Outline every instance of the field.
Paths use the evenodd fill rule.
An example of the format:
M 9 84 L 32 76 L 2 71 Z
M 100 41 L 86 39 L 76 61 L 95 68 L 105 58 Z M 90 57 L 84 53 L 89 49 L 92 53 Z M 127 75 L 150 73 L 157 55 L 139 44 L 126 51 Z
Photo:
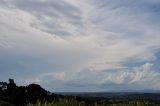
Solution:
M 60 99 L 55 101 L 49 102 L 40 103 L 39 101 L 34 104 L 29 104 L 26 106 L 160 106 L 160 94 L 158 93 L 126 93 L 122 92 L 112 93 L 111 92 L 107 93 L 103 92 L 87 93 L 79 93 L 73 92 L 75 93 L 57 93 L 66 96 L 66 98 Z M 70 99 L 67 98 L 70 97 L 71 94 L 72 98 Z
M 38 102 L 34 104 L 29 104 L 26 106 L 159 106 L 148 102 L 142 101 L 129 102 L 123 103 L 110 103 L 112 104 L 107 103 L 103 102 L 105 103 L 101 102 L 103 103 L 96 103 L 88 104 L 82 101 L 80 102 L 77 101 L 72 99 L 73 100 L 68 100 L 62 99 L 64 100 L 50 102 L 49 104 L 49 102 L 47 103 L 48 102 L 42 103 Z

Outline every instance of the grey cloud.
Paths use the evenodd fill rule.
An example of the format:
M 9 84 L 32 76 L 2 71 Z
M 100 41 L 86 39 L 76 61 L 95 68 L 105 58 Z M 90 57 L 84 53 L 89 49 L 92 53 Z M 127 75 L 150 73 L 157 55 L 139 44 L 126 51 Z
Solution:
M 78 18 L 79 20 L 79 16 L 76 15 L 79 15 L 81 13 L 79 9 L 78 9 L 72 5 L 68 3 L 63 0 L 57 0 L 59 1 L 53 0 L 48 0 L 44 1 L 34 0 L 35 1 L 31 0 L 23 1 L 19 0 L 15 0 L 10 3 L 12 3 L 18 8 L 23 10 L 28 11 L 34 14 L 41 14 L 40 17 L 41 15 L 44 16 L 42 15 L 53 16 L 60 17 L 61 15 L 67 17 L 65 18 L 73 19 Z
M 39 30 L 31 29 L 33 28 L 29 26 L 30 20 L 28 21 L 24 19 L 20 20 L 19 19 L 14 13 L 19 13 L 19 15 L 29 18 L 30 14 L 29 16 L 24 12 L 17 10 L 5 10 L 4 8 L 0 8 L 1 14 L 0 18 L 0 29 L 4 31 L 0 31 L 0 70 L 2 74 L 0 75 L 0 79 L 3 80 L 7 78 L 15 78 L 15 80 L 19 80 L 23 79 L 23 81 L 38 77 L 42 74 L 50 72 L 63 71 L 73 71 L 73 67 L 77 67 L 82 61 L 79 60 L 83 59 L 81 60 L 88 58 L 89 54 L 84 53 L 80 53 L 81 50 L 74 45 L 65 40 L 59 38 L 55 38 Z M 5 23 L 1 24 L 3 21 Z
M 137 1 L 133 0 L 116 0 L 116 2 L 113 0 L 104 0 L 101 2 L 99 2 L 94 0 L 91 2 L 95 3 L 96 6 L 98 6 L 98 8 L 107 8 L 111 10 L 114 10 L 123 8 L 123 7 L 128 9 L 128 11 L 132 12 L 136 12 L 137 14 L 141 12 L 149 12 L 153 11 L 151 12 L 157 12 L 155 11 L 160 9 L 159 8 L 160 2 L 155 2 L 152 0 L 141 0 Z
M 6 3 L 2 0 L 0 2 L 1 5 Z
M 140 0 L 138 1 L 132 0 L 115 0 L 117 1 L 111 0 L 103 0 L 100 2 L 93 0 L 93 4 L 99 12 L 95 15 L 97 15 L 97 17 L 92 18 L 92 21 L 96 24 L 100 26 L 105 30 L 113 31 L 114 32 L 123 33 L 123 35 L 129 36 L 133 36 L 137 35 L 138 36 L 142 36 L 145 31 L 145 29 L 143 32 L 142 28 L 147 28 L 154 27 L 150 25 L 154 24 L 155 27 L 156 24 L 158 28 L 160 24 L 156 22 L 158 22 L 160 18 L 159 12 L 160 10 L 160 4 L 158 3 L 150 3 L 153 1 L 149 0 L 148 1 L 144 0 Z M 138 28 L 138 27 L 142 30 L 137 30 Z M 139 23 L 144 23 L 140 25 L 139 24 Z M 100 19 L 98 16 L 101 16 Z M 153 16 L 157 15 L 156 16 L 156 17 Z M 148 2 L 149 1 L 151 2 Z
M 63 0 L 57 0 L 59 1 L 53 0 L 40 1 L 38 0 L 29 0 L 25 1 L 19 0 L 13 0 L 15 1 L 7 2 L 11 5 L 15 5 L 15 8 L 17 8 L 33 14 L 36 17 L 37 21 L 38 22 L 33 22 L 31 25 L 34 27 L 46 32 L 57 35 L 61 36 L 72 35 L 69 30 L 65 30 L 68 26 L 72 26 L 77 28 L 81 28 L 83 25 L 81 14 L 81 12 L 78 8 Z M 63 25 L 64 23 L 65 25 L 65 26 Z M 62 21 L 59 21 L 60 20 Z
M 153 61 L 158 58 L 155 54 L 159 48 L 159 23 L 154 23 L 152 20 L 159 17 L 158 13 L 158 4 L 152 2 L 149 6 L 145 1 L 121 0 L 123 1 L 118 0 L 115 2 L 108 0 L 97 1 L 93 4 L 89 4 L 89 2 L 80 1 L 82 7 L 77 7 L 69 3 L 73 2 L 77 3 L 77 0 L 68 0 L 71 2 L 67 2 L 63 0 L 48 0 L 44 1 L 40 0 L 5 0 L 5 5 L 0 4 L 0 29 L 3 31 L 0 31 L 0 70 L 2 74 L 0 79 L 4 79 L 10 77 L 15 78 L 15 80 L 19 80 L 31 82 L 35 81 L 51 89 L 66 91 L 77 90 L 77 91 L 88 90 L 104 90 L 117 88 L 121 89 L 125 88 L 126 89 L 132 88 L 136 89 L 151 88 L 144 82 L 151 82 L 152 88 L 160 88 L 159 81 L 160 72 L 152 71 L 144 71 L 141 69 L 131 69 L 140 64 Z M 58 76 L 57 72 L 64 72 L 65 76 L 62 73 L 61 80 L 54 75 Z M 62 39 L 64 36 L 72 39 Z M 134 67 L 128 65 L 137 63 Z M 153 4 L 157 6 L 153 9 Z M 83 34 L 89 36 L 82 36 Z M 146 78 L 142 75 L 148 76 Z M 71 36 L 76 35 L 78 36 Z

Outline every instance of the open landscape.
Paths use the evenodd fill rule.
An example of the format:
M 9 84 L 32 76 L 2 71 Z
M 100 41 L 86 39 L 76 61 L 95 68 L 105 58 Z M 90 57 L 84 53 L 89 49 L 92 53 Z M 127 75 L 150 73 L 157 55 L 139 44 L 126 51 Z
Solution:
M 0 106 L 160 106 L 160 0 L 0 0 Z
M 70 92 L 52 93 L 48 91 L 47 91 L 39 85 L 37 84 L 30 84 L 26 86 L 17 86 L 13 79 L 9 79 L 9 82 L 0 82 L 0 106 L 159 106 L 160 104 L 160 93 L 149 93 L 123 92 L 97 92 Z

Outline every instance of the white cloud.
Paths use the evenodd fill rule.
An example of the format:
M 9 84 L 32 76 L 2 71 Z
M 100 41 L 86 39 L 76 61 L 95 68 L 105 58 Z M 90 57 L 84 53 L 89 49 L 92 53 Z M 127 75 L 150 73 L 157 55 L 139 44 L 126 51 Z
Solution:
M 140 90 L 149 89 L 158 89 L 160 88 L 160 84 L 158 83 L 160 80 L 160 73 L 154 70 L 153 69 L 153 64 L 149 63 L 145 63 L 145 64 L 139 67 L 137 67 L 133 69 L 127 70 L 129 69 L 115 70 L 99 72 L 95 72 L 91 70 L 85 70 L 76 74 L 76 75 L 71 77 L 71 75 L 69 74 L 67 75 L 66 73 L 66 79 L 63 81 L 69 85 L 67 86 L 78 86 L 76 87 L 83 86 L 85 87 L 90 86 L 95 86 L 99 88 L 100 89 L 117 90 L 126 90 L 130 89 L 133 90 L 142 89 Z

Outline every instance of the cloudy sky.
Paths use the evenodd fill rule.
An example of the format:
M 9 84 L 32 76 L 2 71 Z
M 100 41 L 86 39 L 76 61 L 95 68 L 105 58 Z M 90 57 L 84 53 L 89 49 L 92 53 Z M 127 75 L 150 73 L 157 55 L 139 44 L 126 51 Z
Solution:
M 0 0 L 0 80 L 5 81 L 9 78 L 14 78 L 19 85 L 23 84 L 36 83 L 40 84 L 48 90 L 55 91 L 110 91 L 133 90 L 144 90 L 149 89 L 156 90 L 160 90 L 160 13 L 160 0 Z

